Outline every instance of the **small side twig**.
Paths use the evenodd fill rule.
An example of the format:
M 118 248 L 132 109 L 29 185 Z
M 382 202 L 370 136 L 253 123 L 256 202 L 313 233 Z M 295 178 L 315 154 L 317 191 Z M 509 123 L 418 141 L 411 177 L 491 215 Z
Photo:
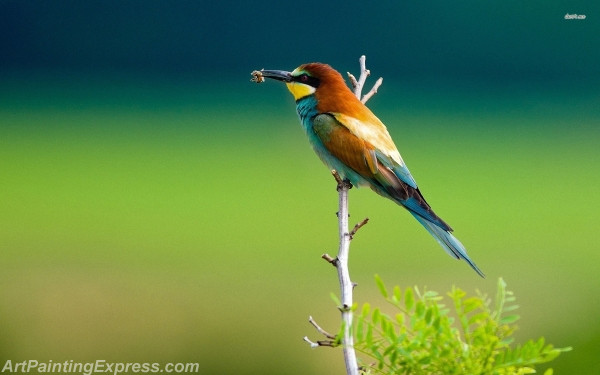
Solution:
M 330 256 L 329 254 L 325 253 L 320 257 L 322 258 L 335 267 L 337 267 L 337 259 Z
M 347 72 L 347 74 L 351 82 L 352 86 L 355 91 L 355 96 L 356 94 L 356 87 L 358 86 L 358 82 L 355 77 L 354 75 L 349 72 Z
M 324 346 L 333 347 L 340 345 L 336 340 L 336 336 L 329 333 L 319 326 L 313 318 L 312 316 L 309 316 L 309 322 L 317 331 L 329 340 L 319 340 L 315 342 L 312 341 L 306 336 L 302 339 L 306 342 L 310 344 L 311 348 L 315 348 L 320 346 Z
M 366 67 L 366 56 L 362 55 L 359 60 L 360 68 L 360 75 L 358 81 L 355 76 L 348 72 L 347 73 L 353 88 L 355 96 L 364 104 L 375 94 L 376 94 L 378 89 L 381 85 L 384 79 L 380 77 L 375 83 L 372 89 L 368 93 L 361 97 L 363 88 L 367 78 L 370 74 L 370 71 Z
M 354 239 L 353 238 L 353 237 L 359 229 L 368 223 L 369 219 L 368 217 L 356 224 L 352 230 L 350 231 L 349 236 L 350 240 Z
M 361 100 L 361 101 L 363 104 L 367 102 L 372 96 L 376 94 L 378 89 L 381 85 L 383 81 L 383 78 L 381 77 L 379 78 L 378 78 L 371 90 L 366 94 L 365 94 Z
M 322 346 L 334 347 L 336 346 L 334 341 L 328 340 L 319 340 L 315 342 L 311 341 L 307 336 L 304 336 L 303 339 L 306 342 L 310 344 L 311 348 L 316 348 Z
M 329 333 L 319 326 L 313 318 L 312 316 L 309 316 L 309 323 L 314 326 L 317 331 L 326 337 L 330 339 L 335 339 L 336 337 L 336 336 Z

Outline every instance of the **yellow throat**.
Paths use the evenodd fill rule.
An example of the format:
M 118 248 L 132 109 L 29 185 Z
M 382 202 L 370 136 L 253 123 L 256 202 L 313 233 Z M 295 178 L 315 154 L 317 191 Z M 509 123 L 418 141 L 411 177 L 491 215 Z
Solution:
M 313 87 L 309 85 L 297 82 L 287 82 L 286 85 L 288 89 L 292 94 L 294 98 L 296 101 L 302 98 L 312 94 L 317 90 Z

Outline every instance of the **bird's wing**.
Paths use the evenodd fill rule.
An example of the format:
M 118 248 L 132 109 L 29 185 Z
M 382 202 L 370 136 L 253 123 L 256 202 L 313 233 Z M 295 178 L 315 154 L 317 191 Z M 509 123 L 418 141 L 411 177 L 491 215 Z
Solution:
M 372 178 L 378 171 L 378 166 L 376 150 L 373 145 L 351 133 L 348 128 L 343 125 L 332 116 L 328 114 L 321 114 L 316 116 L 313 122 L 313 128 L 315 133 L 329 152 L 347 166 L 351 168 L 365 178 Z
M 394 143 L 385 126 L 378 118 L 373 115 L 368 121 L 362 121 L 353 117 L 340 113 L 330 113 L 334 118 L 356 136 L 372 145 L 375 151 L 377 157 L 383 165 L 389 168 L 404 182 L 414 188 L 418 188 L 416 182 L 408 169 Z
M 400 166 L 388 156 L 368 141 L 356 135 L 347 127 L 330 114 L 320 114 L 315 117 L 313 124 L 313 129 L 325 148 L 345 165 L 359 174 L 370 183 L 371 188 L 380 194 L 395 201 L 416 214 L 442 227 L 446 230 L 452 229 L 434 213 L 418 189 L 407 181 L 396 171 Z M 392 168 L 386 164 L 392 164 L 397 168 Z

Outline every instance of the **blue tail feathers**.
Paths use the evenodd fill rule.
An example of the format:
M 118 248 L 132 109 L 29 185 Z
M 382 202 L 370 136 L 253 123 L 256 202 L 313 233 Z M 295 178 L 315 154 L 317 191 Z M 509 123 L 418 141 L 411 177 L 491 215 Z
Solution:
M 447 231 L 435 224 L 412 212 L 411 212 L 416 219 L 423 225 L 449 255 L 457 259 L 463 259 L 482 277 L 486 277 L 483 273 L 472 260 L 468 256 L 465 248 L 458 239 L 454 237 L 451 233 Z

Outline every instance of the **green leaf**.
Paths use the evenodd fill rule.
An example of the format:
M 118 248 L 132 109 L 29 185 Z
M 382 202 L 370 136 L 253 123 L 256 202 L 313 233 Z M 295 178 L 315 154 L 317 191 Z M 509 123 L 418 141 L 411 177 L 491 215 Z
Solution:
M 398 324 L 398 325 L 403 326 L 404 324 L 404 319 L 405 317 L 403 313 L 397 313 L 395 317 Z
M 394 325 L 389 322 L 387 322 L 385 329 L 385 333 L 389 340 L 390 339 L 392 341 L 396 341 L 397 336 L 394 330 Z
M 345 328 L 344 329 L 345 325 L 346 324 L 342 323 L 338 332 L 335 338 L 335 346 L 340 345 L 344 336 Z
M 425 309 L 425 306 L 423 302 L 421 301 L 417 301 L 416 305 L 415 314 L 419 317 L 423 317 Z
M 515 322 L 520 319 L 520 316 L 515 314 L 507 316 L 501 318 L 499 322 L 502 324 L 510 324 Z
M 398 351 L 396 350 L 392 350 L 389 356 L 389 361 L 392 365 L 393 364 L 397 361 L 398 354 Z
M 373 311 L 372 316 L 372 320 L 373 324 L 378 324 L 378 323 L 380 319 L 381 314 L 379 308 L 375 308 Z
M 413 292 L 411 288 L 407 288 L 405 292 L 404 300 L 406 309 L 410 311 L 413 308 L 414 304 L 414 297 Z
M 391 299 L 381 279 L 377 275 L 375 279 L 381 293 L 391 305 L 392 312 L 364 303 L 356 319 L 355 328 L 355 348 L 370 357 L 374 364 L 370 369 L 374 373 L 383 373 L 391 375 L 466 374 L 522 375 L 534 373 L 537 365 L 551 361 L 571 347 L 555 348 L 542 338 L 526 341 L 520 345 L 515 344 L 512 335 L 517 327 L 513 324 L 519 319 L 517 314 L 504 315 L 517 309 L 514 293 L 506 289 L 505 280 L 499 279 L 495 300 L 479 292 L 473 296 L 456 287 L 443 296 L 429 290 L 421 294 L 417 287 L 401 289 L 394 285 Z M 444 303 L 449 302 L 454 308 L 453 315 Z M 552 370 L 547 370 L 543 375 L 553 375 Z
M 387 329 L 390 324 L 389 323 L 385 318 L 381 317 L 379 320 L 381 330 L 383 333 L 387 333 Z
M 399 286 L 395 286 L 393 289 L 393 300 L 396 305 L 399 304 L 402 298 L 401 290 Z
M 545 338 L 543 337 L 541 337 L 535 344 L 537 350 L 539 351 L 543 350 L 545 342 Z
M 359 343 L 363 341 L 364 335 L 364 326 L 363 328 L 364 321 L 360 316 L 357 320 L 356 327 L 356 334 L 355 332 L 356 343 Z
M 370 311 L 370 305 L 369 303 L 365 303 L 362 308 L 361 315 L 361 316 L 365 320 L 368 315 Z
M 432 308 L 428 308 L 426 309 L 425 318 L 425 322 L 429 325 L 431 323 L 432 317 L 433 311 L 432 313 Z
M 331 298 L 337 306 L 342 306 L 341 302 L 338 297 L 335 293 L 331 292 L 330 295 Z
M 508 312 L 513 311 L 519 308 L 519 306 L 517 305 L 512 305 L 504 307 L 503 312 Z
M 428 300 L 439 300 L 441 299 L 438 293 L 434 291 L 426 291 L 423 295 L 423 299 Z
M 381 278 L 380 278 L 378 274 L 376 274 L 375 277 L 375 281 L 380 291 L 380 292 L 384 298 L 388 298 L 388 294 L 385 286 Z
M 490 315 L 486 312 L 480 312 L 482 313 L 475 314 L 471 316 L 468 320 L 468 325 L 470 326 L 477 323 L 482 322 L 483 325 L 483 323 L 489 316 Z
M 472 298 L 468 298 L 463 301 L 463 313 L 467 314 L 468 313 L 482 306 L 482 302 L 481 299 L 474 297 L 470 297 Z

